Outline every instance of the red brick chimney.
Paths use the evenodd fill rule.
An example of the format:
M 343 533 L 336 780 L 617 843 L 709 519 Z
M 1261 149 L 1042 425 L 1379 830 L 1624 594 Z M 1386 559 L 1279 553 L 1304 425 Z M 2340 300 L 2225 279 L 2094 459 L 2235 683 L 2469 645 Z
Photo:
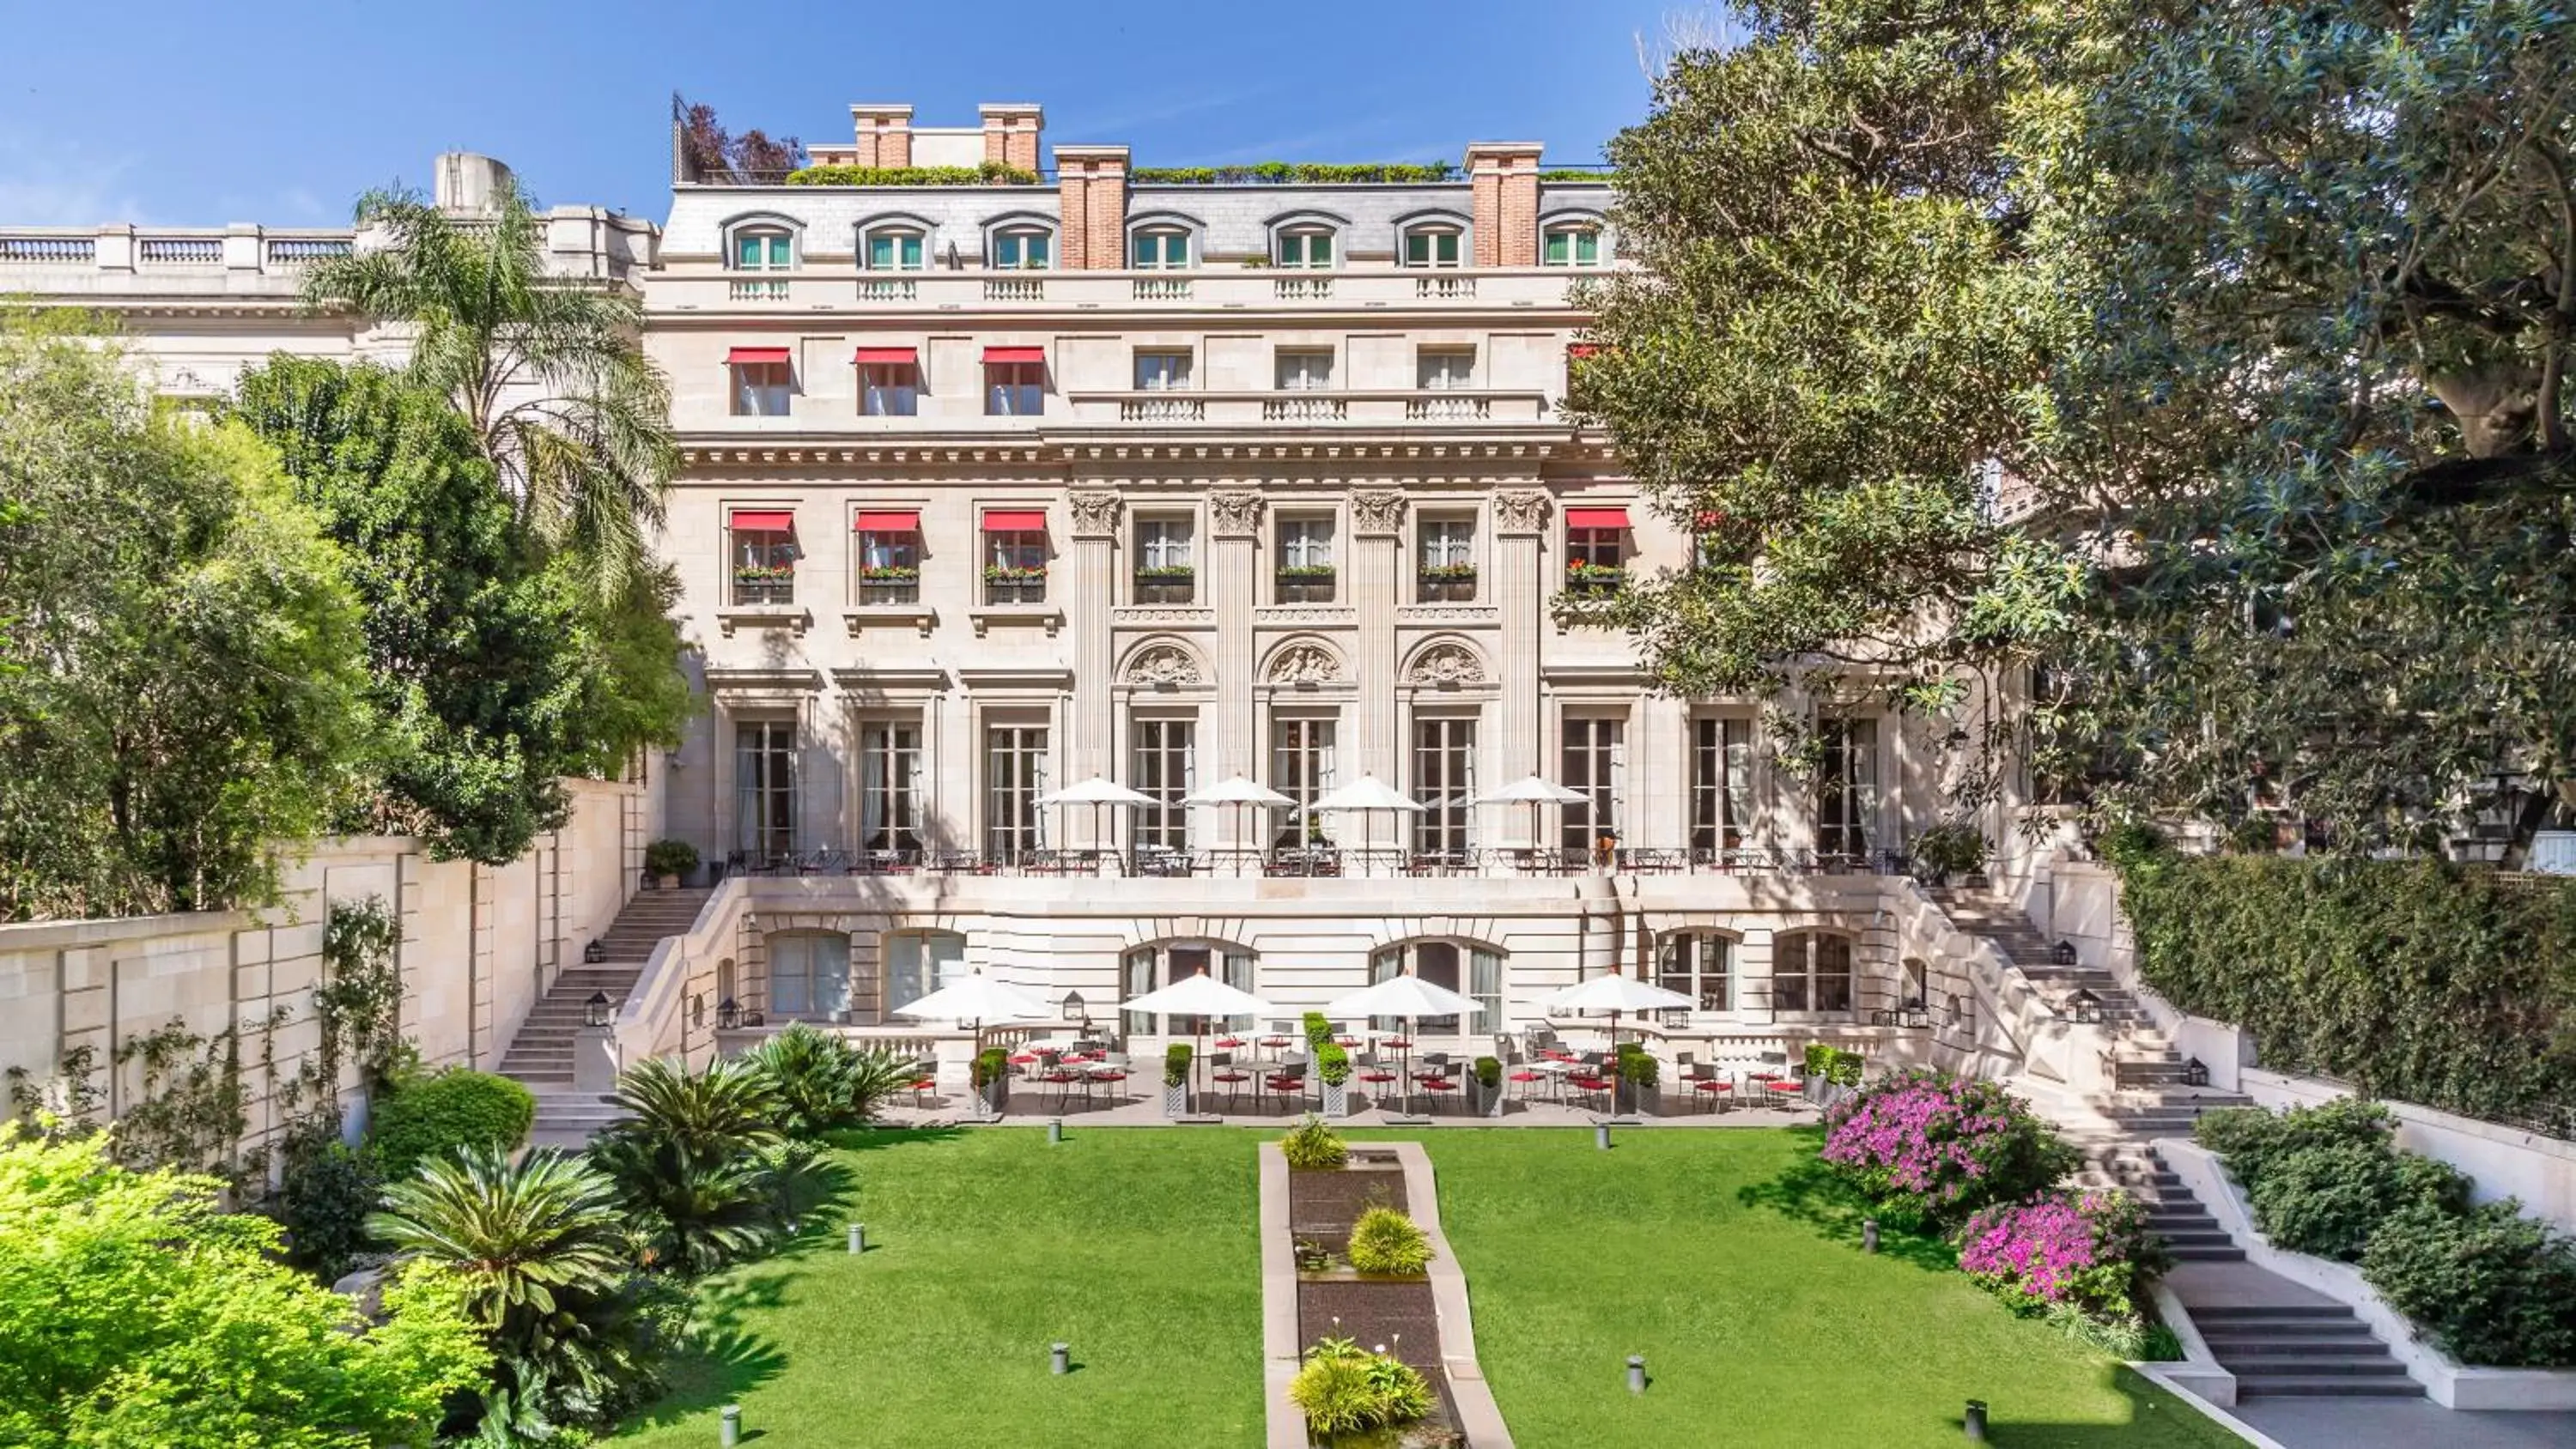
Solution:
M 1539 196 L 1538 169 L 1544 146 L 1540 143 L 1506 142 L 1471 142 L 1465 152 L 1473 203 L 1473 263 L 1477 268 L 1538 266 L 1539 248 L 1537 217 Z
M 1059 180 L 1063 265 L 1066 270 L 1117 269 L 1125 265 L 1126 176 L 1130 152 L 1127 146 L 1059 146 L 1053 149 Z
M 982 122 L 985 160 L 1004 164 L 1033 173 L 1039 171 L 1040 139 L 1044 127 L 1041 106 L 1028 103 L 986 103 L 978 107 Z
M 912 106 L 907 104 L 865 103 L 851 105 L 856 143 L 856 164 L 863 167 L 902 168 L 912 166 Z

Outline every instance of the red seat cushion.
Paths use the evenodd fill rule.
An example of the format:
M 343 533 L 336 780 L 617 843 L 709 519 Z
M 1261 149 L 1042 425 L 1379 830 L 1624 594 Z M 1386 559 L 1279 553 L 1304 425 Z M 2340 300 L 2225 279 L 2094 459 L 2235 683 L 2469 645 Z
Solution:
M 1511 1074 L 1508 1079 L 1515 1082 L 1529 1082 L 1543 1080 L 1547 1074 L 1534 1071 L 1523 1071 Z

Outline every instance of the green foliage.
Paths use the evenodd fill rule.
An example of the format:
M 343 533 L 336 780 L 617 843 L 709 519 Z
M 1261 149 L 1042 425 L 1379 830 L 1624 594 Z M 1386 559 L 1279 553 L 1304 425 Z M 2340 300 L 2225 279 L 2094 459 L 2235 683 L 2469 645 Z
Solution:
M 627 1114 L 593 1145 L 592 1161 L 616 1183 L 646 1264 L 697 1276 L 757 1251 L 769 1241 L 774 1224 L 772 1170 L 761 1156 L 780 1145 L 778 1092 L 768 1073 L 748 1060 L 718 1060 L 701 1073 L 656 1057 L 629 1069 L 620 1076 L 616 1100 Z
M 1458 169 L 1453 163 L 1296 163 L 1273 161 L 1247 164 L 1205 167 L 1143 167 L 1130 171 L 1130 182 L 1137 185 L 1350 184 L 1430 184 L 1454 180 Z
M 2345 1098 L 2277 1113 L 2261 1107 L 2222 1108 L 2197 1117 L 2193 1130 L 2197 1142 L 2222 1158 L 2236 1177 L 2250 1188 L 2265 1178 L 2279 1161 L 2294 1152 L 2354 1147 L 2375 1150 L 2387 1149 L 2395 1127 L 2395 1118 L 2381 1105 L 2356 1098 Z
M 1614 172 L 1596 169 L 1570 168 L 1545 168 L 1538 173 L 1538 179 L 1543 182 L 1598 184 L 1612 184 L 1617 179 Z
M 929 186 L 1034 185 L 1042 178 L 1026 169 L 988 160 L 974 167 L 960 166 L 872 167 L 852 165 L 816 165 L 797 168 L 786 175 L 784 184 L 802 186 L 865 186 L 874 187 Z
M 1310 1052 L 1333 1040 L 1334 1031 L 1327 1017 L 1322 1012 L 1310 1011 L 1303 1014 L 1301 1023 L 1303 1035 Z
M 685 876 L 696 869 L 701 859 L 695 847 L 686 841 L 666 838 L 653 841 L 646 846 L 644 855 L 645 873 L 655 876 Z
M 1313 1061 L 1317 1080 L 1328 1085 L 1345 1085 L 1352 1075 L 1352 1063 L 1347 1049 L 1334 1042 L 1328 1040 L 1313 1048 Z
M 399 1080 L 373 1107 L 368 1142 L 387 1180 L 397 1182 L 410 1178 L 421 1163 L 446 1159 L 465 1149 L 513 1150 L 524 1140 L 533 1123 L 536 1105 L 533 1094 L 522 1084 L 508 1078 L 456 1067 Z
M 1502 1082 L 1502 1064 L 1499 1059 L 1491 1056 L 1478 1056 L 1473 1063 L 1473 1071 L 1479 1086 L 1488 1091 L 1496 1090 Z
M 519 529 L 542 545 L 570 582 L 604 602 L 635 599 L 634 580 L 647 570 L 645 535 L 665 520 L 664 492 L 675 463 L 668 382 L 641 350 L 642 310 L 634 289 L 552 279 L 547 263 L 546 220 L 514 186 L 503 186 L 488 217 L 460 221 L 415 193 L 389 189 L 361 198 L 357 219 L 380 235 L 384 244 L 315 263 L 306 271 L 306 299 L 317 306 L 344 308 L 372 321 L 406 324 L 413 344 L 407 379 L 449 400 L 510 500 Z
M 2416 1323 L 2449 1354 L 2465 1364 L 2510 1367 L 2576 1367 L 2576 1242 L 2539 1221 L 2521 1216 L 2518 1203 L 2507 1200 L 2457 1214 L 2419 1205 L 2390 1220 L 2372 1239 L 2361 1266 L 2368 1282 L 2388 1303 Z
M 91 1449 L 241 1449 L 371 1449 L 429 1442 L 443 1399 L 477 1382 L 489 1361 L 464 1311 L 457 1283 L 426 1264 L 407 1270 L 385 1294 L 386 1320 L 368 1327 L 345 1300 L 276 1260 L 278 1229 L 265 1219 L 216 1211 L 217 1182 L 163 1171 L 139 1175 L 107 1160 L 104 1139 L 51 1140 L 0 1138 L 0 1365 L 0 1442 Z
M 551 552 L 526 526 L 471 420 L 437 387 L 381 368 L 279 356 L 243 376 L 234 413 L 281 451 L 299 499 L 315 510 L 346 555 L 364 608 L 372 706 L 384 724 L 379 793 L 349 828 L 421 835 L 437 855 L 506 864 L 569 815 L 561 776 L 614 773 L 636 747 L 675 740 L 687 706 L 672 647 L 648 670 L 621 653 L 643 639 L 674 646 L 651 570 L 638 567 L 607 595 L 586 589 L 578 561 Z
M 1426 1233 L 1407 1214 L 1394 1208 L 1381 1206 L 1365 1209 L 1353 1224 L 1346 1253 L 1353 1268 L 1363 1273 L 1412 1277 L 1423 1274 L 1432 1256 Z
M 1654 1089 L 1660 1082 L 1660 1062 L 1641 1045 L 1634 1043 L 1621 1043 L 1616 1058 L 1616 1073 L 1623 1083 L 1641 1090 Z
M 1347 1340 L 1329 1339 L 1318 1342 L 1289 1386 L 1289 1397 L 1304 1414 L 1311 1430 L 1329 1442 L 1332 1437 L 1410 1423 L 1428 1415 L 1434 1398 L 1422 1374 L 1389 1355 L 1365 1350 Z
M 616 1189 L 607 1178 L 579 1158 L 541 1149 L 515 1164 L 500 1150 L 478 1147 L 424 1164 L 418 1174 L 387 1189 L 384 1210 L 369 1219 L 369 1230 L 396 1250 L 443 1269 L 461 1283 L 464 1308 L 495 1354 L 500 1380 L 495 1400 L 505 1414 L 598 1421 L 612 1406 L 630 1399 L 649 1373 L 635 1309 L 637 1301 Z
M 342 1066 L 355 1065 L 361 1082 L 372 1090 L 386 1089 L 416 1054 L 399 1029 L 403 986 L 396 957 L 401 924 L 381 896 L 370 895 L 360 899 L 333 901 L 329 905 L 322 951 L 325 971 L 314 989 L 313 1008 L 318 1038 L 305 1087 L 324 1100 L 335 1117 Z
M 867 1122 L 887 1099 L 906 1089 L 913 1078 L 910 1060 L 885 1050 L 860 1050 L 840 1037 L 799 1022 L 775 1034 L 744 1055 L 745 1059 L 766 1075 L 779 1104 L 780 1128 L 793 1138 L 815 1138 L 832 1129 Z
M 1935 880 L 1981 871 L 1992 852 L 1981 830 L 1966 821 L 1952 821 L 1933 826 L 1918 834 L 1909 845 L 1909 856 L 1914 869 Z
M 1310 1114 L 1281 1139 L 1281 1149 L 1288 1166 L 1298 1170 L 1332 1170 L 1341 1168 L 1347 1163 L 1348 1149 L 1342 1138 L 1320 1117 Z
M 1846 1086 L 1858 1086 L 1862 1080 L 1867 1060 L 1860 1053 L 1845 1051 L 1824 1043 L 1811 1043 L 1804 1049 L 1803 1062 L 1807 1076 Z
M 1008 1052 L 998 1047 L 989 1047 L 977 1053 L 970 1063 L 970 1084 L 979 1090 L 1006 1078 L 1009 1071 Z
M 294 1144 L 284 1155 L 275 1211 L 285 1231 L 287 1260 L 327 1284 L 349 1273 L 356 1255 L 367 1248 L 367 1218 L 376 1209 L 384 1181 L 368 1157 L 334 1138 L 319 1141 Z
M 2386 1148 L 2348 1144 L 2295 1150 L 2273 1161 L 2249 1192 L 2255 1221 L 2275 1247 L 2355 1262 L 2396 1203 L 2393 1153 Z
M 1168 1045 L 1162 1074 L 1165 1087 L 1181 1087 L 1189 1081 L 1192 1057 L 1191 1043 L 1177 1042 Z
M 322 832 L 359 793 L 372 741 L 358 606 L 344 575 L 344 560 L 292 495 L 274 452 L 245 428 L 156 408 L 120 351 L 97 338 L 63 335 L 0 317 L 0 738 L 0 919 L 150 914 L 272 902 L 282 853 Z
M 2352 1098 L 2275 1114 L 2259 1107 L 2228 1109 L 2204 1115 L 2195 1124 L 2195 1138 L 2220 1157 L 2245 1187 L 2257 1226 L 2279 1247 L 2350 1261 L 2359 1260 L 2374 1234 L 2397 1215 L 2420 1208 L 2453 1215 L 2466 1210 L 2472 1183 L 2463 1174 L 2436 1160 L 2394 1149 L 2394 1120 L 2384 1107 Z
M 2345 1079 L 2367 1095 L 2414 1102 L 2472 1116 L 2576 1135 L 2576 1131 L 2576 884 L 2522 885 L 2432 862 L 2190 857 L 2151 850 L 2121 864 L 2122 904 L 2135 933 L 2140 971 L 2146 983 L 2182 1010 L 2243 1026 L 2266 1066 Z

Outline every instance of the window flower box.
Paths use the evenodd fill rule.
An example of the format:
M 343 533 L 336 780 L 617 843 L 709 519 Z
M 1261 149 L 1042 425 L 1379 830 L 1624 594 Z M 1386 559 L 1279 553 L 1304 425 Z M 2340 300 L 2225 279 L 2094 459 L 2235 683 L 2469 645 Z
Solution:
M 910 565 L 862 565 L 859 571 L 859 578 L 864 583 L 908 583 L 917 582 L 920 576 L 919 567 Z
M 1194 579 L 1195 571 L 1192 565 L 1167 565 L 1140 566 L 1134 571 L 1136 580 L 1143 583 L 1187 583 Z
M 1279 566 L 1276 575 L 1279 581 L 1295 583 L 1318 582 L 1330 582 L 1336 578 L 1336 566 L 1329 564 L 1291 564 Z
M 735 581 L 740 584 L 764 584 L 790 582 L 794 577 L 793 565 L 742 565 L 735 568 L 734 575 Z
M 1003 565 L 991 565 L 984 568 L 983 575 L 985 582 L 996 584 L 1013 584 L 1042 583 L 1047 577 L 1047 569 L 1042 566 L 1027 567 Z
M 1568 565 L 1566 578 L 1569 589 L 1589 593 L 1604 593 L 1616 591 L 1625 583 L 1625 569 L 1620 566 L 1578 561 Z
M 1433 563 L 1422 565 L 1419 575 L 1421 580 L 1427 583 L 1457 583 L 1474 581 L 1479 573 L 1474 563 Z

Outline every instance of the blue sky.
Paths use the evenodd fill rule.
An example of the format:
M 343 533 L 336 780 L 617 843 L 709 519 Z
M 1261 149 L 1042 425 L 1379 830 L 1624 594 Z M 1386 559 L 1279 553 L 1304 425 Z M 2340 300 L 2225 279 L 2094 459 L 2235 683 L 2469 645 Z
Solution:
M 506 159 L 543 201 L 604 204 L 658 218 L 668 206 L 667 110 L 672 89 L 714 105 L 727 126 L 847 142 L 851 101 L 911 101 L 919 125 L 973 124 L 976 102 L 1034 100 L 1046 106 L 1048 141 L 1130 143 L 1138 164 L 1457 159 L 1467 139 L 1543 139 L 1552 162 L 1597 162 L 1604 141 L 1643 110 L 1647 92 L 1634 44 L 1682 0 L 1396 0 L 1156 6 L 1010 0 L 754 5 L 602 4 L 265 0 L 255 5 L 0 1 L 9 64 L 0 68 L 0 224 L 343 222 L 357 192 L 397 178 L 425 183 L 435 152 L 467 148 Z

